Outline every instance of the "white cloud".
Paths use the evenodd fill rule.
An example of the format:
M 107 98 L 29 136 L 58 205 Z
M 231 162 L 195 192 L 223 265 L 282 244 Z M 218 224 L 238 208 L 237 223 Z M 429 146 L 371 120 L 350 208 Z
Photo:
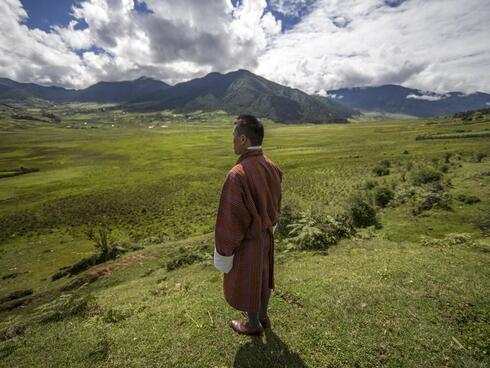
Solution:
M 49 32 L 29 28 L 22 23 L 28 17 L 19 0 L 2 0 L 0 4 L 0 11 L 3 16 L 0 26 L 0 75 L 17 80 L 82 88 L 101 80 L 133 79 L 144 75 L 175 83 L 204 75 L 212 71 L 225 72 L 241 68 L 248 69 L 274 81 L 313 93 L 335 88 L 393 83 L 442 93 L 457 90 L 469 93 L 477 90 L 490 92 L 490 49 L 486 46 L 490 37 L 490 6 L 486 0 L 405 0 L 279 0 L 267 2 L 263 0 L 243 0 L 235 7 L 230 0 L 145 0 L 152 14 L 142 14 L 134 10 L 134 0 L 82 0 L 76 2 L 71 14 L 76 18 L 65 27 L 56 26 Z M 281 33 L 281 24 L 267 9 L 272 9 L 287 16 L 303 16 L 293 28 Z M 89 27 L 80 30 L 82 24 Z
M 490 33 L 488 22 L 490 15 L 490 6 L 486 0 L 468 0 L 464 2 L 457 0 L 423 0 L 391 1 L 392 7 L 382 0 L 318 0 L 309 14 L 292 29 L 276 37 L 265 53 L 260 56 L 256 72 L 279 83 L 286 84 L 312 93 L 317 90 L 367 85 L 402 84 L 408 87 L 445 92 L 452 90 L 459 90 L 468 92 L 477 90 L 490 92 L 490 74 L 487 69 L 490 64 L 490 50 L 487 46 Z
M 436 101 L 449 97 L 448 95 L 428 94 L 416 95 L 418 94 L 410 94 L 405 97 L 408 99 L 414 99 L 430 101 Z
M 72 9 L 73 20 L 66 27 L 54 26 L 50 32 L 28 28 L 21 22 L 27 15 L 19 0 L 4 0 L 0 5 L 5 20 L 0 26 L 0 75 L 20 81 L 27 81 L 81 88 L 101 80 L 115 80 L 132 79 L 145 75 L 174 83 L 200 76 L 213 71 L 225 72 L 241 68 L 256 69 L 258 56 L 267 46 L 273 35 L 280 33 L 281 25 L 266 9 L 266 0 L 245 0 L 235 8 L 229 0 L 145 0 L 152 13 L 142 14 L 135 10 L 133 0 L 89 0 L 76 2 Z M 84 29 L 76 29 L 79 23 L 89 25 Z M 17 64 L 12 68 L 2 67 L 11 64 Z

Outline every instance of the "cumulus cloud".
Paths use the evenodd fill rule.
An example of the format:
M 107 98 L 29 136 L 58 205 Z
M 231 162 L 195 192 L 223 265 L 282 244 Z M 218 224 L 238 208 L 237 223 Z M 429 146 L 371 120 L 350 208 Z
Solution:
M 203 75 L 212 71 L 226 72 L 240 68 L 256 69 L 258 56 L 267 46 L 273 35 L 281 32 L 281 24 L 267 10 L 266 0 L 246 0 L 235 6 L 228 0 L 146 0 L 148 12 L 139 12 L 134 0 L 89 0 L 76 2 L 72 9 L 73 20 L 66 27 L 54 26 L 49 33 L 38 29 L 30 29 L 22 23 L 28 15 L 19 0 L 4 0 L 0 7 L 5 20 L 1 24 L 0 72 L 3 76 L 22 81 L 27 81 L 81 88 L 101 80 L 115 80 L 132 79 L 144 75 L 158 78 L 170 83 L 175 83 Z M 2 67 L 15 64 L 14 68 Z
M 143 75 L 160 79 L 172 84 L 202 76 L 212 71 L 224 72 L 244 68 L 277 82 L 309 92 L 325 94 L 325 90 L 344 87 L 377 85 L 390 83 L 440 92 L 459 90 L 468 93 L 477 90 L 490 92 L 490 50 L 486 45 L 490 36 L 490 7 L 485 0 L 344 0 L 181 0 L 145 0 L 147 11 L 141 11 L 143 0 L 76 0 L 72 9 L 72 20 L 65 26 L 53 26 L 49 32 L 28 28 L 24 22 L 29 17 L 19 0 L 1 0 L 0 8 L 3 17 L 0 26 L 0 75 L 20 81 L 81 88 L 100 81 L 134 79 Z M 287 20 L 296 17 L 293 25 Z
M 449 97 L 449 95 L 429 94 L 419 94 L 421 95 L 415 94 L 410 94 L 406 96 L 406 99 L 416 99 L 430 101 L 436 101 Z
M 487 70 L 490 63 L 490 49 L 486 46 L 490 37 L 488 22 L 490 15 L 490 7 L 485 0 L 447 0 L 443 1 L 409 0 L 405 1 L 395 0 L 317 0 L 310 11 L 294 28 L 275 37 L 270 47 L 260 57 L 256 72 L 277 82 L 293 86 L 311 93 L 345 87 L 390 84 L 401 84 L 409 87 L 444 92 L 455 90 L 469 92 L 477 90 L 490 92 L 490 75 Z

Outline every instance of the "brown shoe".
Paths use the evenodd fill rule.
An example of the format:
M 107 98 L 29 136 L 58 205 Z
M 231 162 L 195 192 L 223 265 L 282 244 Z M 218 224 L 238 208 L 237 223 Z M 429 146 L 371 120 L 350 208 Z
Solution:
M 263 328 L 259 325 L 260 326 L 256 329 L 250 329 L 248 323 L 248 321 L 232 320 L 230 323 L 230 325 L 234 331 L 240 334 L 248 335 L 253 336 L 258 336 L 262 334 L 263 332 Z
M 263 319 L 259 318 L 259 321 L 263 328 L 270 328 L 271 326 L 271 322 L 268 316 L 267 315 L 265 319 Z M 243 312 L 241 313 L 245 316 L 244 317 L 248 318 L 248 314 L 247 312 Z

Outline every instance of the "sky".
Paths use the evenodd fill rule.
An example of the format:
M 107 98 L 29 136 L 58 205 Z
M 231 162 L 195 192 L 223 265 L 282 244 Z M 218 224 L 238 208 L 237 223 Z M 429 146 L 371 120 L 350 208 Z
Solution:
M 397 84 L 426 91 L 472 93 L 476 91 L 490 92 L 490 0 L 193 0 L 0 0 L 0 76 L 18 81 L 80 89 L 101 81 L 133 80 L 145 75 L 173 84 L 203 76 L 214 71 L 224 73 L 239 69 L 247 69 L 270 80 L 314 94 L 324 94 L 328 90 L 347 87 Z

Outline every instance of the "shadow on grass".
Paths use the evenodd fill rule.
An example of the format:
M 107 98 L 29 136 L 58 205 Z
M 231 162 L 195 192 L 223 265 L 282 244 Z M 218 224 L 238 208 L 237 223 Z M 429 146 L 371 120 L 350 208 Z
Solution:
M 273 332 L 269 329 L 265 329 L 265 343 L 264 341 L 264 337 L 252 337 L 251 341 L 241 347 L 237 352 L 233 367 L 236 368 L 242 368 L 277 367 L 292 367 L 297 368 L 308 367 L 297 353 L 290 351 L 287 345 Z

